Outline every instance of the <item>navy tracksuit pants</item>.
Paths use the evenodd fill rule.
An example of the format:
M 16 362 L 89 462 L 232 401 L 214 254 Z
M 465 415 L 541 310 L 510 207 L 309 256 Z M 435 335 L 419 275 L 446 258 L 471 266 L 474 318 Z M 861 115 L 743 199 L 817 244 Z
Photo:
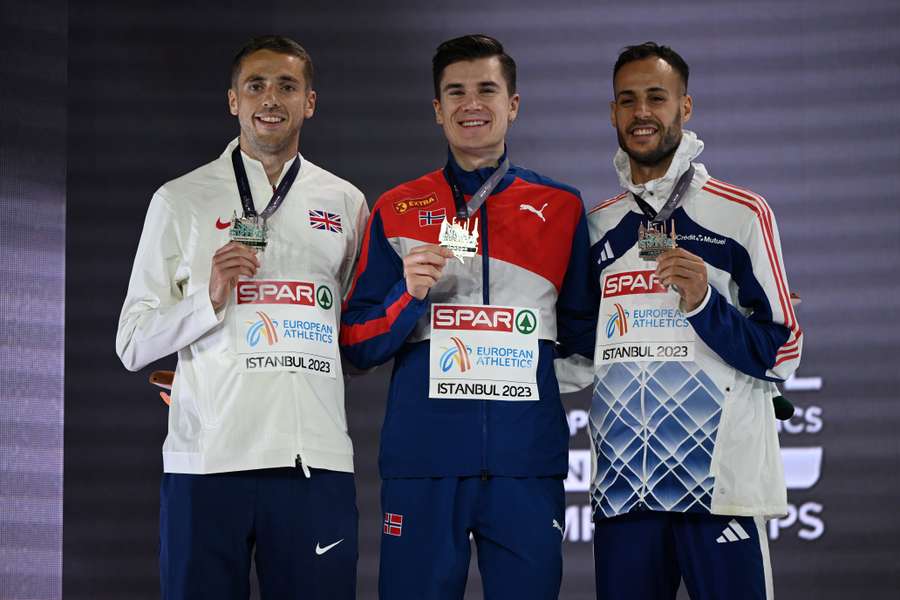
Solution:
M 353 600 L 356 594 L 357 526 L 358 519 L 353 474 L 313 469 L 309 478 L 298 468 L 281 468 L 206 475 L 164 473 L 161 486 L 160 532 L 160 569 L 163 600 L 246 600 L 250 595 L 249 572 L 254 551 L 262 600 L 304 600 L 327 599 Z

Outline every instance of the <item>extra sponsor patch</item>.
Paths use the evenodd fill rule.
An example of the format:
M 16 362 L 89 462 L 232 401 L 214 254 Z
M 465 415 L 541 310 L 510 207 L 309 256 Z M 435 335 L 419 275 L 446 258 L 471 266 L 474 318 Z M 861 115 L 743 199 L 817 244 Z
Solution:
M 437 202 L 437 198 L 435 194 L 431 194 L 426 197 L 397 200 L 393 202 L 393 208 L 397 214 L 404 214 L 410 210 L 418 208 L 425 208 L 434 204 Z

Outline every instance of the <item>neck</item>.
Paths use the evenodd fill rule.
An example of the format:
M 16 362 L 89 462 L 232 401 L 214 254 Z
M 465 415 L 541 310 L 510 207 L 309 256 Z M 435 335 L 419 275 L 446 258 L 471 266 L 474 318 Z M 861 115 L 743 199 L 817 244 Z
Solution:
M 501 143 L 499 147 L 488 150 L 476 152 L 470 152 L 451 146 L 451 152 L 457 164 L 463 169 L 467 171 L 473 171 L 477 169 L 488 167 L 495 167 L 499 165 L 499 160 L 503 153 L 505 145 Z
M 299 144 L 299 140 L 282 148 L 275 151 L 268 151 L 253 147 L 250 143 L 247 143 L 242 135 L 240 142 L 241 150 L 250 157 L 262 163 L 269 182 L 272 186 L 276 185 L 281 175 L 284 166 L 288 161 L 292 160 L 297 156 Z
M 640 185 L 657 178 L 663 177 L 666 173 L 674 157 L 674 153 L 658 163 L 651 165 L 644 165 L 636 162 L 629 157 L 632 179 L 633 183 Z

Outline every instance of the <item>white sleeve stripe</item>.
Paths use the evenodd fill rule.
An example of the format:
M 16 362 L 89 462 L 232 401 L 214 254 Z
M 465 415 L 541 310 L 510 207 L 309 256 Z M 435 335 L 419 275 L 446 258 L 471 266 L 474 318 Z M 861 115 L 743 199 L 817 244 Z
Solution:
M 760 197 L 745 191 L 732 187 L 717 180 L 710 179 L 704 189 L 722 198 L 745 206 L 754 212 L 762 225 L 763 236 L 772 272 L 778 292 L 778 297 L 787 326 L 791 332 L 788 339 L 779 351 L 793 350 L 792 345 L 798 343 L 801 332 L 798 326 L 790 300 L 777 252 L 775 248 L 773 230 L 771 224 L 771 213 L 766 202 Z

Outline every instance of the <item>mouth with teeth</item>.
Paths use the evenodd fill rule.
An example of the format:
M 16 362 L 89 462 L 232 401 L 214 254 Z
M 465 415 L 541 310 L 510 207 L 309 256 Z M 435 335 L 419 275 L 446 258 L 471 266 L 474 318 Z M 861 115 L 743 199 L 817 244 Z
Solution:
M 473 130 L 482 127 L 486 126 L 491 122 L 486 119 L 471 118 L 467 118 L 459 121 L 457 121 L 458 125 L 464 129 L 469 130 Z
M 286 121 L 286 117 L 274 114 L 266 113 L 264 114 L 258 114 L 254 116 L 254 120 L 261 126 L 265 128 L 276 128 L 282 123 Z
M 658 128 L 654 125 L 641 124 L 632 127 L 628 130 L 631 136 L 640 140 L 648 138 L 654 135 L 658 132 Z

